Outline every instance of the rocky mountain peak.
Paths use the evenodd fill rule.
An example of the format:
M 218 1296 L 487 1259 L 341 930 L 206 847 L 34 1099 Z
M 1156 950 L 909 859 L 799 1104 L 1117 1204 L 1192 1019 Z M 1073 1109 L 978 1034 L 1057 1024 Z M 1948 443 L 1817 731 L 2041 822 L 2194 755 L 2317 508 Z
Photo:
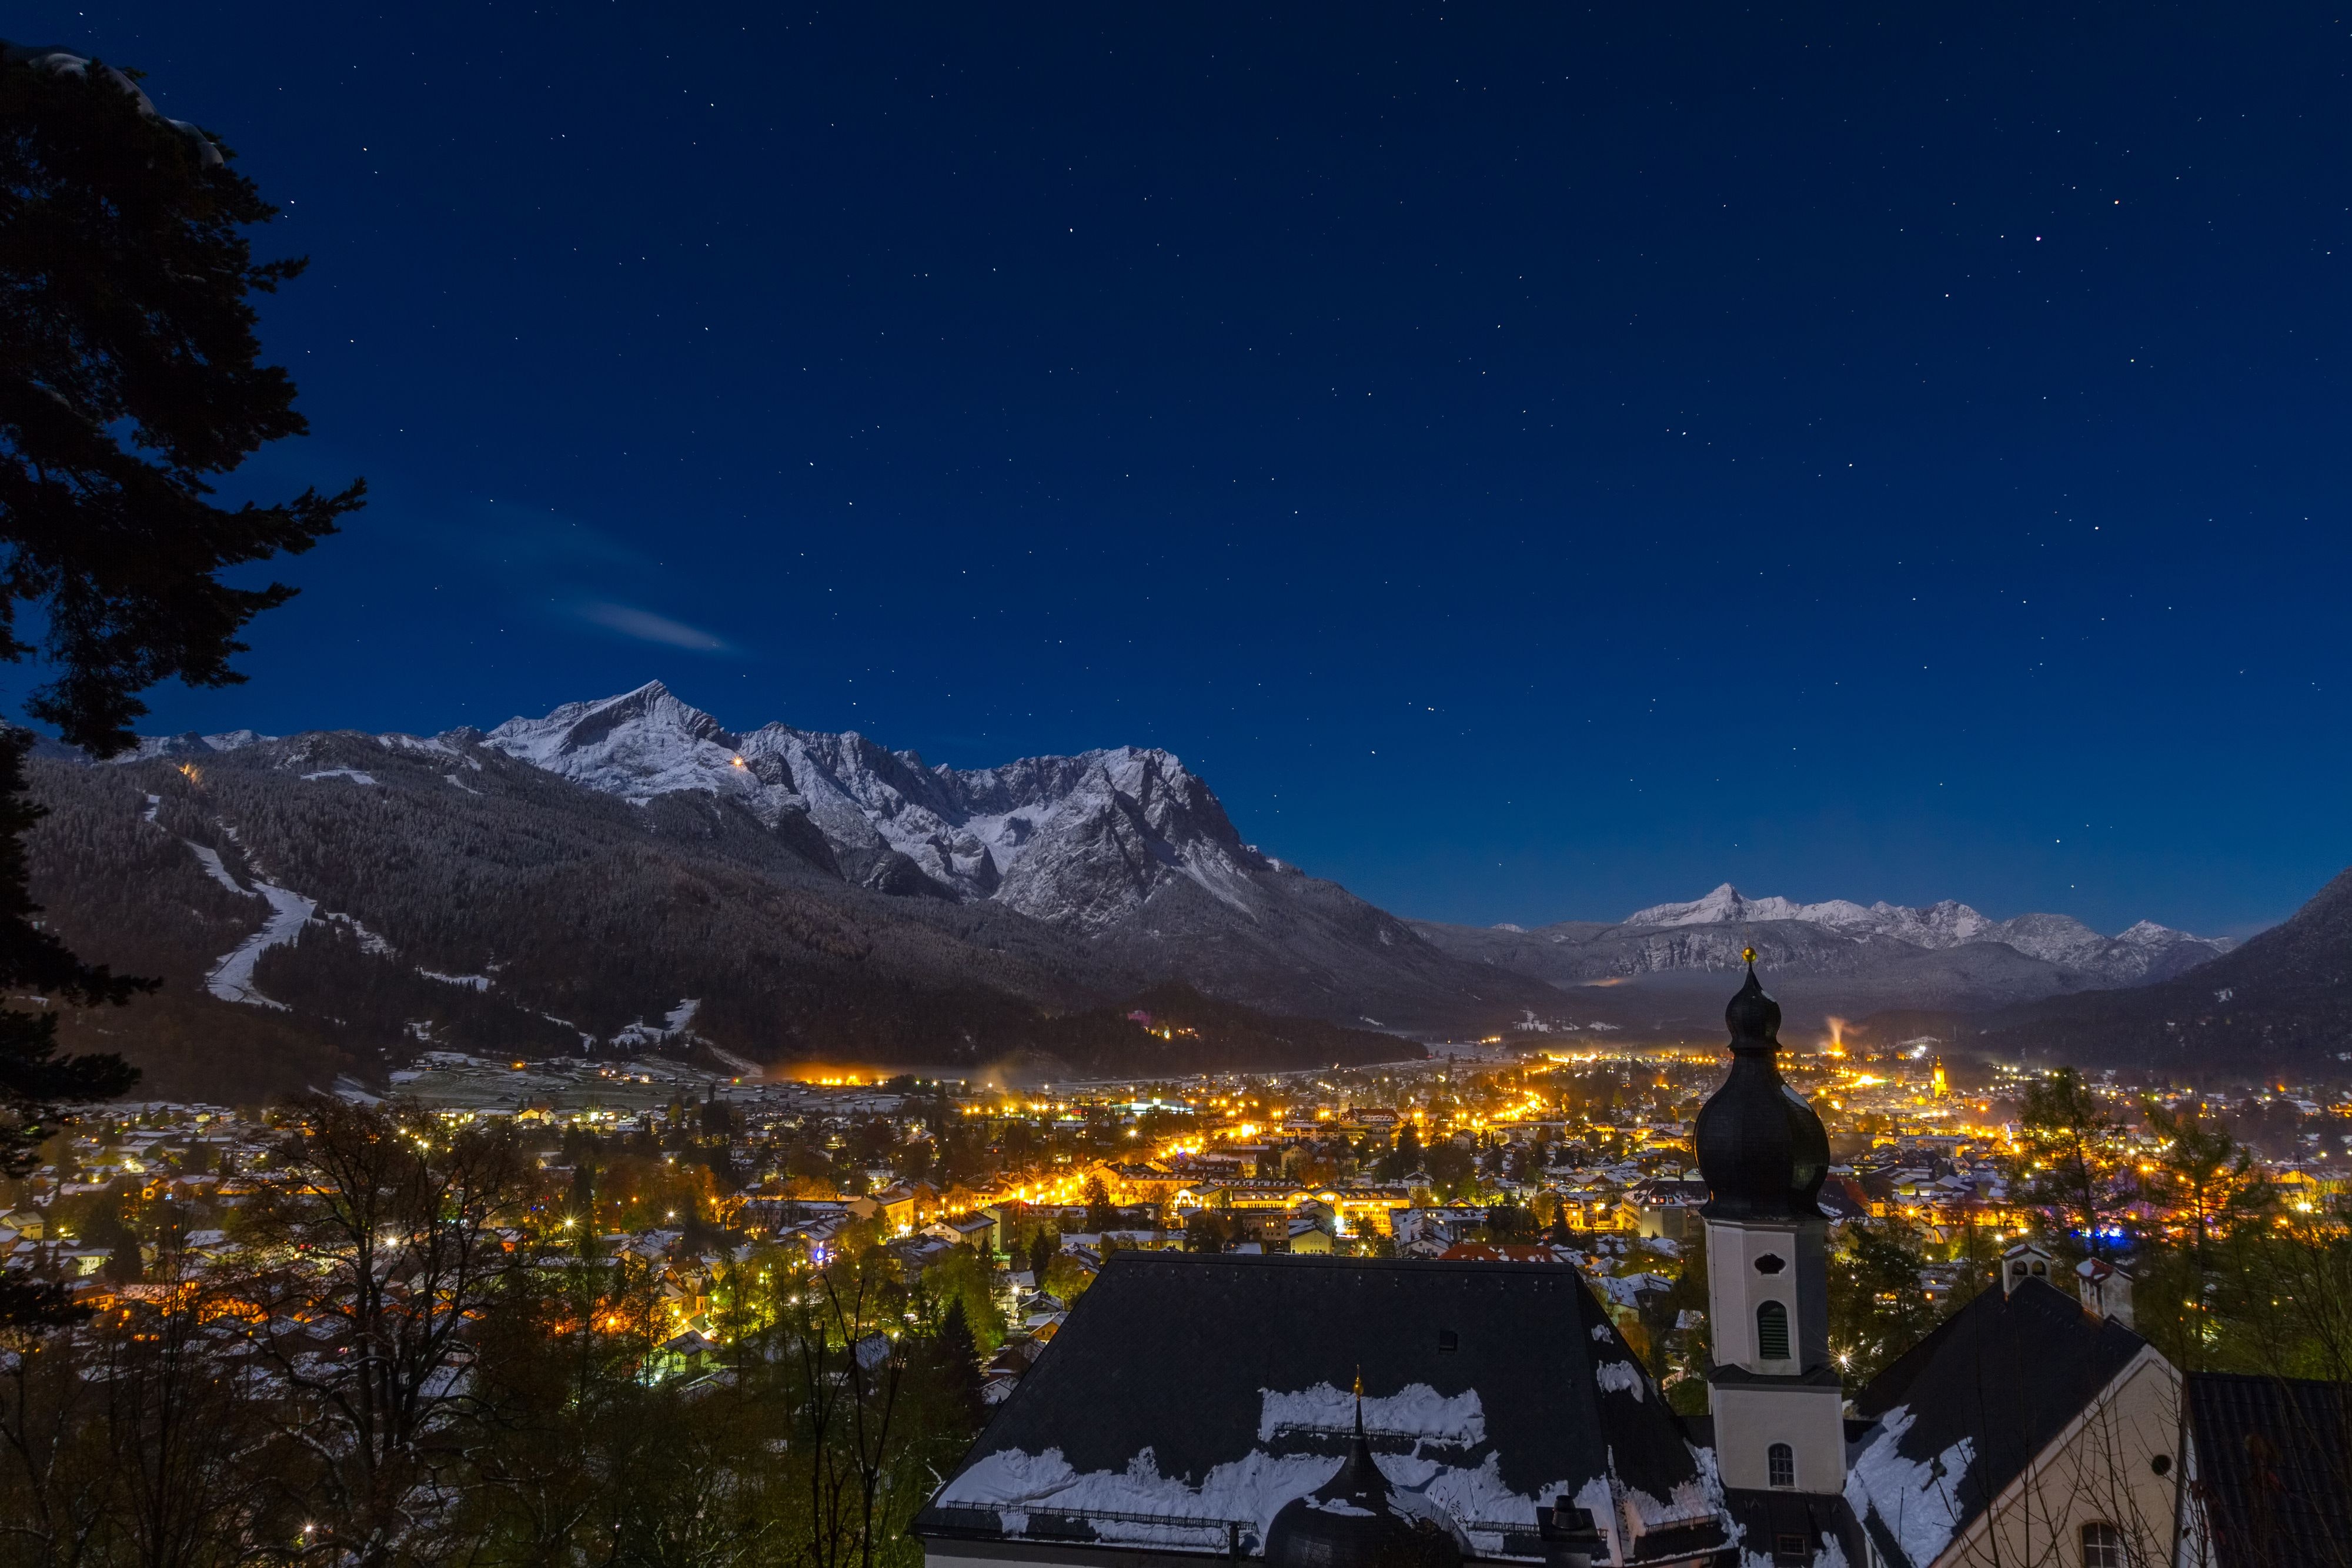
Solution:
M 1915 909 L 1881 901 L 1866 906 L 1843 899 L 1807 904 L 1776 895 L 1750 899 L 1727 882 L 1697 900 L 1653 905 L 1626 917 L 1622 927 L 1664 929 L 1790 921 L 1853 940 L 1886 939 L 1927 951 L 1942 951 L 1979 943 L 1992 943 L 2103 983 L 2127 983 L 2171 973 L 2229 950 L 2232 945 L 2227 938 L 2204 938 L 2143 921 L 2116 937 L 2105 936 L 2071 916 L 2034 912 L 1999 922 L 1954 899 Z
M 1129 746 L 1063 757 L 1034 757 L 980 770 L 927 764 L 917 751 L 895 751 L 857 732 L 807 732 L 776 722 L 738 734 L 655 682 L 614 697 L 563 705 L 541 718 L 514 718 L 490 731 L 484 743 L 520 760 L 637 804 L 687 790 L 740 802 L 773 828 L 797 817 L 820 832 L 845 876 L 888 891 L 1003 903 L 1035 917 L 1087 930 L 1124 917 L 1171 877 L 1187 878 L 1221 901 L 1231 901 L 1237 882 L 1273 873 L 1269 862 L 1246 848 L 1209 786 L 1167 750 Z

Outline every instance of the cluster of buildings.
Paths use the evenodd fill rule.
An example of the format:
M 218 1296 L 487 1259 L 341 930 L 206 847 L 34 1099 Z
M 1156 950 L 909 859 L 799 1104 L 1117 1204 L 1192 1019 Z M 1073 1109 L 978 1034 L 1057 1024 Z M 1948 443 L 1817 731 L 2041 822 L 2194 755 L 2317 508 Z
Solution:
M 538 1151 L 542 1209 L 510 1241 L 538 1249 L 581 1223 L 650 1271 L 669 1326 L 651 1369 L 688 1381 L 707 1375 L 723 1338 L 729 1270 L 781 1259 L 801 1271 L 876 1244 L 912 1280 L 946 1265 L 983 1270 L 1002 1320 L 983 1375 L 1000 1418 L 923 1517 L 933 1568 L 1207 1554 L 1327 1568 L 1411 1552 L 1427 1568 L 1454 1560 L 1794 1568 L 1927 1568 L 2007 1558 L 2084 1567 L 2250 1562 L 2186 1487 L 2296 1415 L 2262 1390 L 2182 1375 L 2134 1330 L 2129 1280 L 2099 1264 L 2075 1275 L 2028 1243 L 2020 1079 L 1956 1087 L 1928 1042 L 1863 1059 L 1843 1044 L 1782 1061 L 1775 1009 L 1752 981 L 1733 1006 L 1734 1070 L 1721 1081 L 1720 1051 L 1600 1052 L 1027 1091 L 838 1071 L 807 1082 L 745 1080 L 651 1056 L 630 1062 L 497 1062 L 434 1052 L 394 1086 L 449 1121 L 509 1120 Z M 224 1250 L 281 1134 L 265 1114 L 221 1106 L 112 1105 L 45 1147 L 46 1165 L 6 1187 L 0 1265 L 96 1293 L 131 1288 L 156 1267 L 157 1215 L 168 1216 L 183 1269 Z M 1824 1263 L 1839 1227 L 1895 1220 L 1929 1243 L 2001 1251 L 2000 1280 L 1854 1397 L 1827 1354 Z M 2263 1171 L 2303 1206 L 2340 1204 L 2352 1107 L 2282 1085 L 2262 1097 Z M 1703 1249 L 1708 1268 L 1709 1416 L 1677 1417 L 1643 1364 L 1640 1308 Z M 619 1159 L 665 1172 L 684 1207 L 564 1207 Z M 2104 1082 L 2117 1194 L 2161 1153 L 2126 1088 Z M 2144 1230 L 2178 1224 L 2151 1185 L 2117 1207 Z M 1953 1266 L 1920 1274 L 1930 1300 L 1950 1288 Z
M 1696 1164 L 1694 1113 L 1720 1052 L 1590 1051 L 1448 1060 L 1375 1070 L 1019 1090 L 835 1071 L 806 1081 L 743 1079 L 653 1056 L 628 1061 L 493 1061 L 434 1051 L 396 1075 L 393 1089 L 455 1120 L 506 1117 L 542 1143 L 551 1176 L 616 1147 L 671 1151 L 720 1170 L 698 1225 L 650 1211 L 604 1239 L 608 1249 L 662 1253 L 680 1270 L 677 1297 L 692 1303 L 733 1248 L 784 1248 L 823 1267 L 851 1226 L 870 1226 L 918 1273 L 960 1245 L 994 1261 L 1023 1263 L 1038 1231 L 1054 1234 L 1082 1275 L 1116 1250 L 1197 1249 L 1349 1257 L 1575 1257 L 1604 1295 L 1624 1278 L 1652 1279 L 1700 1236 L 1708 1193 Z M 2012 1239 L 2030 1221 L 2017 1189 L 2020 1082 L 1955 1088 L 1931 1042 L 1907 1042 L 1870 1058 L 1836 1040 L 1793 1061 L 1790 1076 L 1824 1113 L 1835 1149 L 1814 1205 L 1832 1226 L 1899 1218 L 1930 1244 Z M 76 1216 L 110 1192 L 178 1205 L 191 1248 L 212 1246 L 274 1136 L 263 1114 L 206 1106 L 110 1106 L 14 1191 L 0 1227 L 0 1265 L 71 1280 L 96 1279 L 114 1259 L 120 1238 L 78 1234 Z M 2345 1135 L 2302 1132 L 2264 1162 L 2271 1178 L 2315 1205 L 2343 1189 Z M 2326 1125 L 2327 1102 L 2280 1087 L 2282 1112 Z M 797 1145 L 827 1152 L 824 1179 L 793 1176 L 784 1151 Z M 2173 1220 L 2144 1192 L 2122 1209 L 2145 1228 Z M 1034 1314 L 1008 1267 L 1002 1301 L 1017 1325 Z M 2122 1133 L 2120 1168 L 2143 1155 L 2146 1131 Z M 1931 1297 L 1949 1282 L 1922 1276 Z
M 250 1171 L 267 1161 L 276 1134 L 262 1119 L 217 1105 L 158 1103 L 110 1105 L 105 1121 L 56 1135 L 43 1148 L 44 1163 L 26 1177 L 4 1181 L 8 1205 L 0 1217 L 0 1265 L 12 1272 L 73 1284 L 138 1281 L 158 1265 L 159 1245 L 150 1226 L 143 1234 L 121 1223 L 122 1205 L 159 1205 L 174 1218 L 174 1248 L 196 1260 L 227 1249 L 226 1217 L 257 1191 Z
M 1604 1298 L 1571 1263 L 1462 1253 L 1361 1260 L 1230 1253 L 1202 1260 L 1117 1254 L 916 1523 L 932 1568 L 1085 1568 L 1208 1557 L 1262 1558 L 1269 1568 L 1447 1567 L 1472 1561 L 1572 1568 L 1944 1568 L 2014 1563 L 2068 1568 L 2231 1568 L 2327 1560 L 2352 1527 L 2352 1386 L 2183 1373 L 2135 1330 L 2127 1283 L 2096 1260 L 2072 1270 L 2028 1241 L 2003 1249 L 1995 1281 L 1851 1396 L 1831 1356 L 1827 1294 L 1832 1136 L 1779 1068 L 1779 1011 L 1752 974 L 1727 1010 L 1734 1062 L 1690 1129 L 1700 1199 L 1684 1240 L 1707 1256 L 1708 1414 L 1675 1415 Z M 1846 1173 L 1866 1205 L 1997 1201 L 1974 1192 L 1966 1154 L 1897 1144 L 1894 1156 Z

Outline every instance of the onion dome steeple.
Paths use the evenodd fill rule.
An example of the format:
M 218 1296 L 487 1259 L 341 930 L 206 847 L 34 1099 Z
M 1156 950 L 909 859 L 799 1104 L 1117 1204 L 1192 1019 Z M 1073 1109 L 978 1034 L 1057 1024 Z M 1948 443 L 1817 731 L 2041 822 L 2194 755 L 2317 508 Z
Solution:
M 1746 982 L 1725 1009 L 1734 1059 L 1728 1077 L 1700 1111 L 1696 1126 L 1696 1158 L 1711 1196 L 1703 1214 L 1727 1219 L 1818 1217 L 1817 1196 L 1828 1172 L 1829 1152 L 1825 1131 L 1816 1113 L 1780 1078 L 1776 1061 L 1780 1008 L 1762 988 L 1754 971 L 1754 950 L 1743 953 L 1748 966 Z

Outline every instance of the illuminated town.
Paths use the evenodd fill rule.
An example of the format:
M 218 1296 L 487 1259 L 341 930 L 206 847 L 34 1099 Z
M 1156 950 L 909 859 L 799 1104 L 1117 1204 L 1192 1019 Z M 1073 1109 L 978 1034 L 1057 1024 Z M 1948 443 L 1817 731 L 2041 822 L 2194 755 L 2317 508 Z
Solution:
M 1693 1164 L 1692 1117 L 1724 1070 L 1713 1045 L 1537 1051 L 1490 1040 L 1434 1050 L 1431 1060 L 1342 1071 L 1010 1086 L 829 1068 L 774 1080 L 721 1076 L 676 1061 L 495 1062 L 438 1051 L 395 1075 L 394 1100 L 453 1127 L 510 1124 L 530 1154 L 534 1185 L 503 1233 L 509 1251 L 568 1248 L 592 1239 L 603 1256 L 636 1259 L 658 1280 L 658 1319 L 646 1341 L 646 1376 L 708 1378 L 730 1332 L 847 1258 L 884 1259 L 904 1281 L 984 1293 L 990 1398 L 1001 1398 L 1042 1353 L 1109 1253 L 1129 1249 L 1573 1262 L 1671 1389 L 1699 1364 L 1685 1265 L 1706 1190 Z M 1790 1082 L 1822 1112 L 1835 1159 L 1820 1200 L 1838 1232 L 1893 1235 L 1911 1250 L 1911 1299 L 1929 1314 L 1970 1294 L 2005 1244 L 2053 1228 L 2020 1107 L 2040 1076 L 2008 1068 L 1954 1072 L 1931 1038 L 1864 1051 L 1834 1033 L 1783 1060 Z M 158 1103 L 104 1107 L 44 1147 L 41 1166 L 7 1186 L 0 1249 L 16 1277 L 59 1281 L 87 1303 L 150 1294 L 238 1255 L 240 1211 L 269 1188 L 293 1113 Z M 2087 1086 L 2113 1117 L 2099 1151 L 2111 1251 L 2179 1239 L 2194 1220 L 2164 1179 L 2167 1142 L 2150 1115 L 2203 1109 L 2250 1145 L 2248 1171 L 2285 1215 L 2335 1212 L 2344 1190 L 2352 1096 L 2280 1084 L 2206 1096 L 2122 1087 L 2109 1079 Z M 1899 1304 L 1882 1279 L 1861 1313 Z

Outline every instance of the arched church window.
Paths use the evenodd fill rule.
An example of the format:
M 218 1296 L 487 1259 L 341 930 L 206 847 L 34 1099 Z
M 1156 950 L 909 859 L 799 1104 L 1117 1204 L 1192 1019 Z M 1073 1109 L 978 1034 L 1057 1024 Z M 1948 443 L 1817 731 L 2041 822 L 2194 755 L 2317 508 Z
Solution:
M 2105 1522 L 2092 1522 L 2081 1527 L 2081 1568 L 2126 1568 L 2126 1554 L 2122 1533 L 2116 1526 Z
M 1796 1470 L 1793 1448 L 1787 1443 L 1773 1443 L 1767 1450 L 1769 1486 L 1777 1489 L 1793 1489 L 1796 1484 Z
M 1758 1355 L 1760 1361 L 1784 1361 L 1790 1358 L 1788 1308 L 1778 1301 L 1768 1301 L 1759 1305 L 1756 1312 Z

